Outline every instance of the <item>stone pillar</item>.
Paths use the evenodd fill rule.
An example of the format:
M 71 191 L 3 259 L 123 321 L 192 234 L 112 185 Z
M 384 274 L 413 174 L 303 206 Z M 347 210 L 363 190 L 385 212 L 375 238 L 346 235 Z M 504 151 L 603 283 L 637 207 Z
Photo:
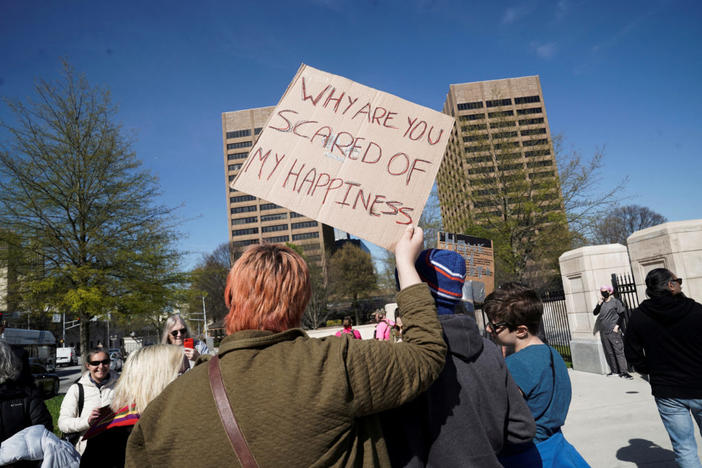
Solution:
M 656 268 L 667 268 L 684 280 L 682 290 L 684 294 L 698 302 L 702 302 L 702 219 L 675 222 L 670 222 L 635 232 L 627 239 L 633 272 L 637 288 L 638 298 L 640 302 L 646 299 L 645 290 L 645 277 L 648 272 Z
M 609 372 L 598 334 L 595 329 L 596 318 L 592 313 L 598 302 L 600 285 L 611 285 L 611 273 L 622 274 L 631 272 L 627 248 L 620 244 L 610 244 L 597 246 L 588 246 L 566 252 L 560 256 L 559 260 L 571 335 L 571 350 L 574 370 L 605 374 Z

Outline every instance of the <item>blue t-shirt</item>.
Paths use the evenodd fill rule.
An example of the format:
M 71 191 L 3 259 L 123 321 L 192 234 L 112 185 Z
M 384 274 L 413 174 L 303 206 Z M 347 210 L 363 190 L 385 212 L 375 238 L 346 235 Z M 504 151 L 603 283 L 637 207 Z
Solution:
M 549 346 L 543 344 L 529 346 L 507 357 L 506 364 L 514 380 L 525 396 L 527 404 L 536 422 L 536 434 L 534 438 L 535 444 L 545 440 L 558 431 L 565 422 L 571 398 L 571 385 L 565 363 L 558 353 Z

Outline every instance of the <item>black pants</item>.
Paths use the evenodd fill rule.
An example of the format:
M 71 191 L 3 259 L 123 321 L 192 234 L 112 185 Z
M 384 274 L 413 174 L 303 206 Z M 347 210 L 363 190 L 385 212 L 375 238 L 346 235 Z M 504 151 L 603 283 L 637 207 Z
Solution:
M 601 331 L 600 336 L 607 362 L 610 368 L 611 372 L 619 374 L 626 373 L 627 371 L 627 365 L 624 353 L 624 347 L 621 333 L 611 331 L 607 333 Z

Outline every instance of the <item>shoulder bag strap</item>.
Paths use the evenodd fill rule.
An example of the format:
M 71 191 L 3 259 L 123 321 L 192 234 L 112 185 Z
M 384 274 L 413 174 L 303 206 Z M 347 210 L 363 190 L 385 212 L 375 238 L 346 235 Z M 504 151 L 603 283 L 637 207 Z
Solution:
M 84 392 L 83 385 L 79 382 L 77 383 L 79 395 L 78 400 L 78 416 L 80 417 L 82 413 L 84 405 Z
M 219 415 L 233 449 L 242 467 L 247 468 L 257 468 L 258 466 L 237 423 L 225 390 L 222 379 L 221 370 L 219 364 L 219 356 L 211 358 L 208 365 L 210 386 Z

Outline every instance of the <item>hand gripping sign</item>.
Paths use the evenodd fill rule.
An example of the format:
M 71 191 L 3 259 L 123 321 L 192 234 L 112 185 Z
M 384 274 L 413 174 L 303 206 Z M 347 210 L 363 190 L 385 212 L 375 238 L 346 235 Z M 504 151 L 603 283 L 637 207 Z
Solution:
M 452 117 L 335 75 L 302 64 L 264 128 L 237 177 L 231 184 L 232 188 L 264 199 L 392 250 L 407 224 L 417 224 L 440 164 L 455 121 Z

